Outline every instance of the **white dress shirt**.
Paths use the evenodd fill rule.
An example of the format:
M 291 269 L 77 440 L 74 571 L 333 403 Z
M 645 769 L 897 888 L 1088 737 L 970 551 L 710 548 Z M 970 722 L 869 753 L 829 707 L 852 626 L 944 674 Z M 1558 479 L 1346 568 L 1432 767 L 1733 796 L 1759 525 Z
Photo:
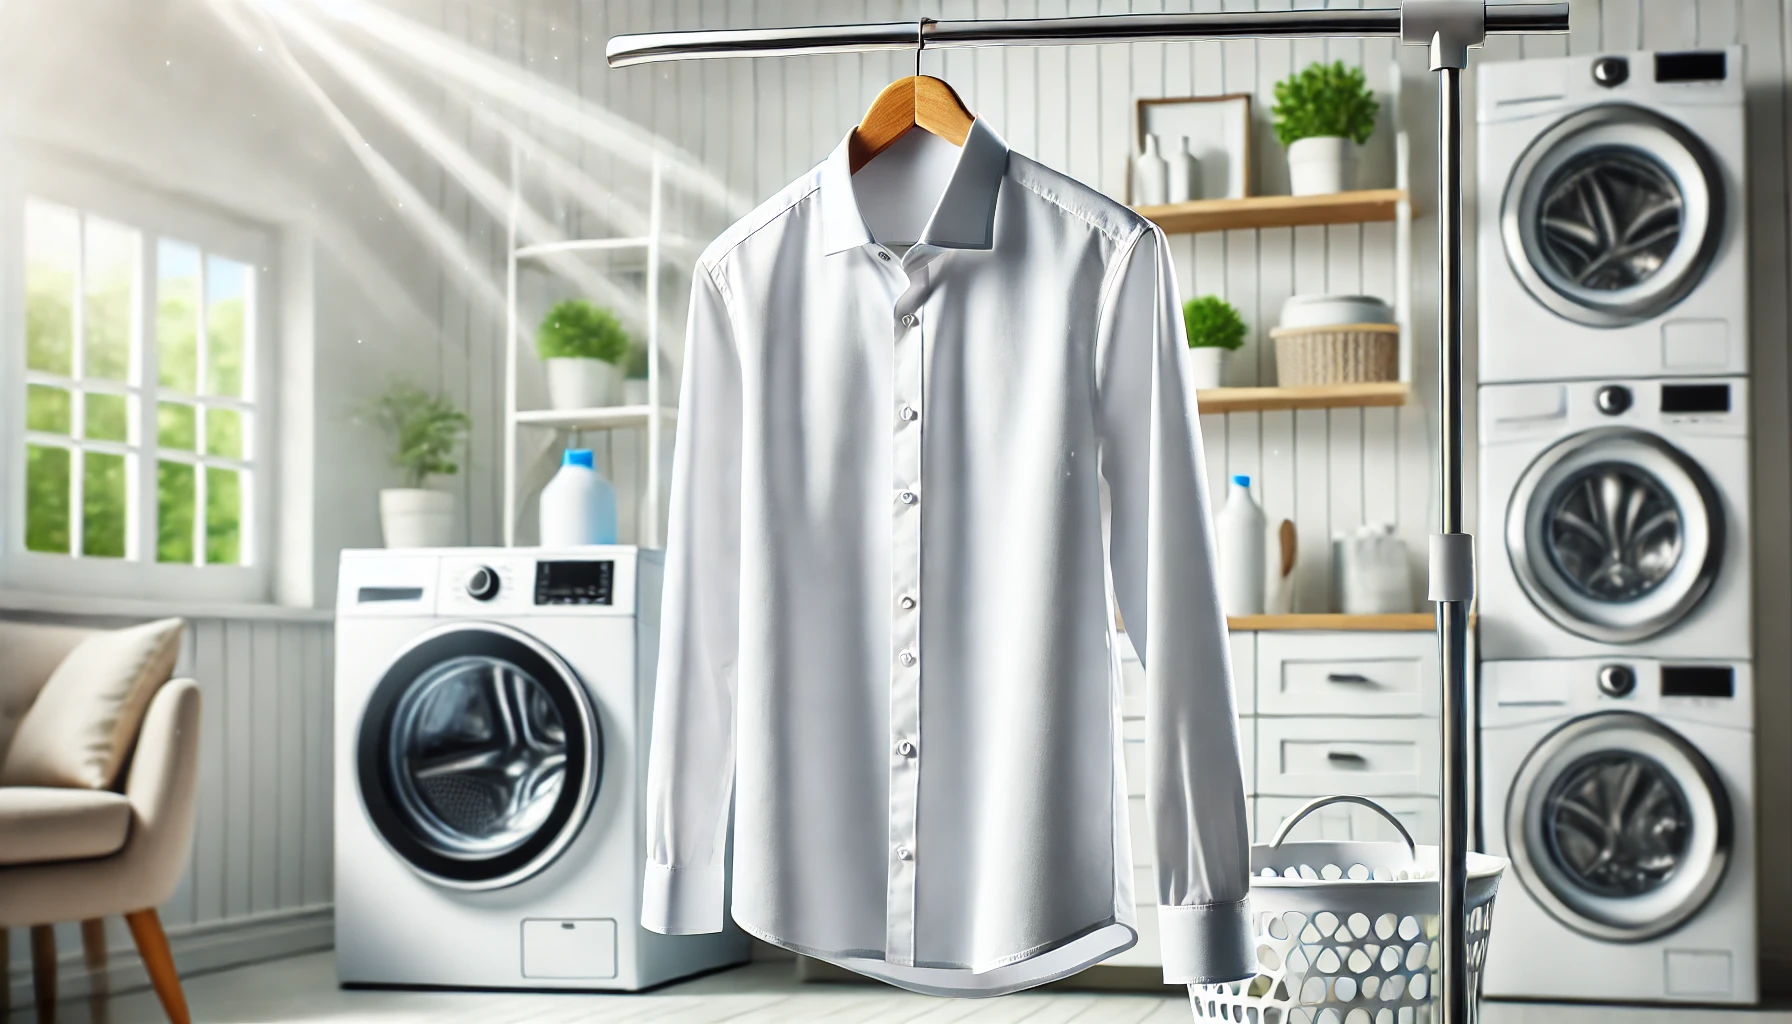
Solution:
M 961 149 L 915 130 L 854 177 L 845 146 L 721 235 L 695 266 L 672 493 L 657 695 L 648 778 L 644 926 L 668 934 L 717 931 L 722 925 L 727 834 L 733 793 L 732 917 L 759 938 L 919 992 L 996 996 L 1072 974 L 1136 943 L 1113 596 L 1146 668 L 1149 805 L 1166 983 L 1234 982 L 1256 972 L 1248 909 L 1248 843 L 1225 627 L 1216 594 L 1209 502 L 1175 278 L 1161 231 L 1096 191 L 1015 153 L 980 119 Z

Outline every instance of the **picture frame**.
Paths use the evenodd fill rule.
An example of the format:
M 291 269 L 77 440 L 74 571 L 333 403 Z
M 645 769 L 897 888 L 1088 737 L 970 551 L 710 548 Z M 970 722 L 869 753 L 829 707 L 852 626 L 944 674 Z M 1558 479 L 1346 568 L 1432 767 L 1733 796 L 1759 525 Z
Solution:
M 1130 206 L 1134 188 L 1130 157 L 1142 150 L 1146 134 L 1159 135 L 1160 150 L 1173 153 L 1176 136 L 1189 136 L 1191 151 L 1200 166 L 1200 199 L 1245 198 L 1254 194 L 1252 156 L 1252 93 L 1231 93 L 1211 96 L 1139 98 L 1136 101 L 1134 152 L 1128 156 L 1127 197 Z

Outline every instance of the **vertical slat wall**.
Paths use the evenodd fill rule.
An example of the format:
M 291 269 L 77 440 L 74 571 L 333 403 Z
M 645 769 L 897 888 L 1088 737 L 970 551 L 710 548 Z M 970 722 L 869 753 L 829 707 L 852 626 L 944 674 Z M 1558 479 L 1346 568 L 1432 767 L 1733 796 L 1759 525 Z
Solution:
M 175 676 L 197 679 L 201 689 L 200 766 L 193 851 L 179 887 L 160 913 L 179 957 L 188 932 L 212 933 L 233 924 L 279 927 L 278 922 L 328 908 L 332 898 L 331 709 L 333 650 L 330 623 L 296 616 L 293 620 L 189 618 Z M 28 985 L 30 966 L 25 930 L 11 932 L 10 977 L 15 989 Z M 79 955 L 79 928 L 72 923 L 58 927 L 59 948 L 66 957 Z M 120 920 L 109 921 L 110 945 L 123 961 L 132 944 Z M 72 624 L 116 626 L 124 622 L 69 619 Z

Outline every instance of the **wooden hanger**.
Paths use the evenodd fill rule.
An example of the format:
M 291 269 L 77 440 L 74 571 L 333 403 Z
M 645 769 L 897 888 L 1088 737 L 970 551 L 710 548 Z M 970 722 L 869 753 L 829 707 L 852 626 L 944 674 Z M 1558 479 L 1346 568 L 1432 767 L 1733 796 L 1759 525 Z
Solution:
M 962 148 L 975 118 L 952 88 L 943 80 L 929 76 L 916 75 L 899 79 L 883 89 L 867 111 L 849 142 L 849 169 L 854 173 L 912 129 L 919 127 Z

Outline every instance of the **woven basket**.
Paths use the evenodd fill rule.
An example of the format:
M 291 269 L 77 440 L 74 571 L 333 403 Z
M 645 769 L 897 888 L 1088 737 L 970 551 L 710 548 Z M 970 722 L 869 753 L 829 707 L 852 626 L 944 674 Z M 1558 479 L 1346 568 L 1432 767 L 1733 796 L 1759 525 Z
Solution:
M 1270 332 L 1275 342 L 1278 382 L 1282 386 L 1305 386 L 1341 383 L 1391 381 L 1399 378 L 1399 328 L 1392 324 L 1348 324 L 1274 329 Z

